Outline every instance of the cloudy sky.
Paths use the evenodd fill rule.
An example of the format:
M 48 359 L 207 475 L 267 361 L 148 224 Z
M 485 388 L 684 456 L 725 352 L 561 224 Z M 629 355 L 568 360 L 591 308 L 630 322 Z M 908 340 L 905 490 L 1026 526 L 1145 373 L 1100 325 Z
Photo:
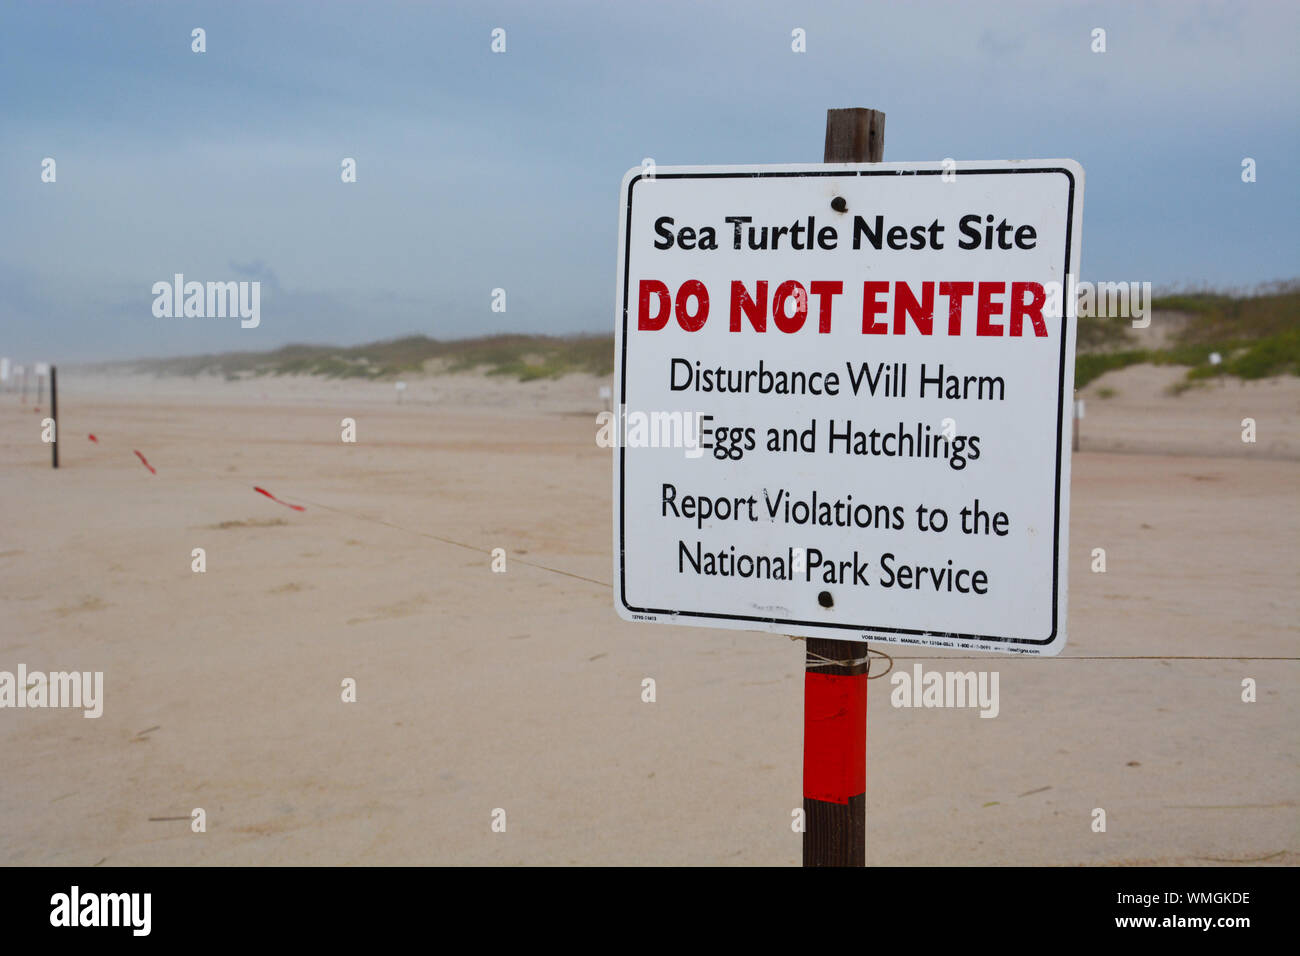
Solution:
M 1300 274 L 1295 218 L 1300 201 L 1294 162 L 1300 151 L 1300 5 L 1292 3 L 761 3 L 745 0 L 628 2 L 240 3 L 5 3 L 0 22 L 0 355 L 61 361 L 269 348 L 292 342 L 356 343 L 415 332 L 447 339 L 503 331 L 559 333 L 613 329 L 618 188 L 623 172 L 650 156 L 662 165 L 820 161 L 827 107 L 866 106 L 886 111 L 886 160 L 1074 158 L 1087 170 L 1082 278 L 1241 288 Z M 262 325 L 242 331 L 237 321 L 155 318 L 151 286 L 179 272 L 198 280 L 260 279 Z M 339 181 L 344 156 L 357 160 L 357 183 Z M 1257 160 L 1258 182 L 1241 182 L 1242 158 Z M 506 313 L 489 309 L 495 287 L 508 290 Z M 41 183 L 43 158 L 56 159 L 57 182 Z M 206 53 L 190 52 L 194 27 L 206 30 Z M 1106 29 L 1107 53 L 1090 51 L 1095 27 Z M 790 51 L 794 28 L 806 30 L 807 53 Z M 491 32 L 506 30 L 506 53 L 491 53 Z

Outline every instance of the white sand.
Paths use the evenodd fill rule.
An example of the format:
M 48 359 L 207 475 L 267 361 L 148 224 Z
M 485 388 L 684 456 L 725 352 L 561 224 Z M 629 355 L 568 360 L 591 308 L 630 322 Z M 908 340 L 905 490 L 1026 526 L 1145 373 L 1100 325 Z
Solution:
M 518 863 L 797 864 L 801 849 L 789 815 L 801 802 L 802 645 L 778 636 L 619 622 L 608 586 L 523 565 L 519 558 L 602 582 L 610 581 L 610 461 L 594 443 L 597 378 L 524 385 L 472 375 L 413 380 L 401 407 L 390 383 L 85 379 L 61 370 L 62 469 L 52 474 L 35 413 L 1 394 L 0 669 L 104 670 L 104 717 L 57 710 L 0 710 L 0 864 Z M 893 710 L 887 681 L 872 683 L 868 736 L 868 862 L 875 864 L 1300 863 L 1300 662 L 1084 660 L 1099 655 L 1298 655 L 1300 383 L 1294 379 L 1163 395 L 1171 370 L 1140 367 L 1091 385 L 1072 493 L 1070 641 L 1061 659 L 992 656 L 936 666 L 1001 671 L 1001 716 L 987 721 L 972 710 Z M 486 555 L 420 533 L 510 553 L 509 572 L 493 575 Z M 151 817 L 186 817 L 195 806 L 207 810 L 207 833 Z M 253 484 L 308 507 L 299 514 L 251 491 Z M 339 442 L 340 418 L 357 419 L 358 444 Z M 1240 443 L 1240 418 L 1257 419 L 1258 444 Z M 1242 677 L 1258 680 L 1258 703 L 1240 702 Z M 1089 572 L 1092 548 L 1107 549 L 1108 573 Z M 1090 832 L 1092 808 L 1107 809 L 1108 833 Z M 340 702 L 343 678 L 356 678 L 359 702 Z M 656 678 L 658 702 L 640 702 L 642 678 Z M 194 547 L 207 549 L 207 573 L 190 572 Z M 507 810 L 507 833 L 490 831 L 492 809 Z M 152 477 L 131 452 L 138 447 L 159 471 Z

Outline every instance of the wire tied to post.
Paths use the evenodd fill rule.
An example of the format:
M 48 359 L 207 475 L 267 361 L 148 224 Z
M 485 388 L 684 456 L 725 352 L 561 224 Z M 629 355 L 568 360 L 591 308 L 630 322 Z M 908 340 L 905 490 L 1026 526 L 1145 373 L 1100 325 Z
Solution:
M 867 648 L 867 656 L 846 660 L 830 659 L 809 650 L 805 649 L 806 659 L 805 667 L 812 668 L 835 666 L 850 667 L 866 665 L 868 669 L 867 679 L 877 679 L 885 676 L 893 669 L 893 658 L 885 652 L 872 648 Z M 887 660 L 888 664 L 885 670 L 877 674 L 870 674 L 870 663 L 873 658 Z M 790 640 L 805 641 L 804 637 L 791 635 Z

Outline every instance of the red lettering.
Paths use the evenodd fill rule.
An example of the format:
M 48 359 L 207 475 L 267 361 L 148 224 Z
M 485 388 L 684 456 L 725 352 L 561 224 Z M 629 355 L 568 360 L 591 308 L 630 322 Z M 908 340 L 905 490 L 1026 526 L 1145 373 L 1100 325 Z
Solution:
M 773 302 L 773 322 L 780 331 L 788 334 L 797 332 L 805 323 L 808 311 L 807 292 L 801 284 L 793 280 L 789 280 L 778 286 Z M 796 307 L 794 315 L 787 316 L 786 304 L 789 299 L 794 299 Z
M 830 332 L 831 326 L 831 304 L 833 296 L 843 292 L 843 283 L 836 281 L 813 281 L 810 285 L 811 293 L 819 297 L 819 323 L 818 328 L 819 334 L 826 334 Z
M 862 334 L 887 334 L 889 330 L 888 323 L 875 321 L 874 317 L 885 312 L 888 308 L 887 303 L 877 302 L 877 296 L 882 293 L 887 292 L 890 282 L 866 281 L 864 285 Z
M 964 298 L 972 294 L 974 290 L 974 284 L 970 282 L 941 282 L 939 286 L 939 292 L 949 298 L 949 312 L 948 335 L 955 336 L 960 335 L 962 310 Z
M 901 335 L 905 333 L 907 316 L 911 317 L 921 335 L 931 335 L 933 330 L 934 296 L 934 282 L 927 281 L 922 283 L 922 301 L 918 303 L 907 283 L 897 281 L 895 291 L 894 316 L 894 335 Z
M 662 281 L 642 279 L 639 285 L 639 299 L 638 330 L 647 331 L 657 331 L 663 329 L 671 315 L 672 303 L 668 288 Z M 652 294 L 658 297 L 659 315 L 650 316 L 650 298 Z
M 731 282 L 730 332 L 740 332 L 742 327 L 741 312 L 747 317 L 756 332 L 766 332 L 767 280 L 760 280 L 756 284 L 757 303 L 750 298 L 743 282 L 735 281 Z
M 1009 335 L 1018 336 L 1022 335 L 1023 319 L 1028 317 L 1032 324 L 1035 336 L 1045 338 L 1048 334 L 1042 311 L 1046 298 L 1045 290 L 1039 282 L 1013 282 L 1012 287 L 1009 317 Z M 1031 301 L 1027 303 L 1023 301 L 1025 291 L 1031 294 Z
M 684 331 L 693 332 L 702 328 L 707 319 L 709 308 L 709 297 L 705 284 L 699 280 L 687 280 L 678 290 L 676 301 L 676 315 L 678 323 Z M 691 298 L 697 299 L 697 312 L 693 315 L 688 313 L 687 306 Z
M 989 322 L 991 316 L 1003 314 L 1004 306 L 1001 302 L 993 302 L 991 298 L 993 294 L 1002 294 L 1005 290 L 1005 283 L 999 282 L 979 282 L 977 301 L 977 317 L 976 336 L 1003 336 L 1003 327 Z

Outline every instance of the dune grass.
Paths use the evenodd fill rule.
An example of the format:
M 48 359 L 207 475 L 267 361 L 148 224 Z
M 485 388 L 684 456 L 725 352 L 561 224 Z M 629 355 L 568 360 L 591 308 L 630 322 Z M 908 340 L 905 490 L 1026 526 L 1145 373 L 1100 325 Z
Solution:
M 430 360 L 439 364 L 433 371 L 459 372 L 481 369 L 488 374 L 514 377 L 522 381 L 558 377 L 575 372 L 609 376 L 613 370 L 613 336 L 572 336 L 562 337 L 511 334 L 463 340 L 439 341 L 419 335 L 349 347 L 291 345 L 269 352 L 237 352 L 129 363 L 133 370 L 158 375 L 192 376 L 213 373 L 231 380 L 266 375 L 314 375 L 334 379 L 388 380 L 423 370 Z
M 1141 363 L 1187 366 L 1186 385 L 1223 375 L 1249 380 L 1281 375 L 1300 375 L 1300 282 L 1271 284 L 1252 295 L 1235 295 L 1218 292 L 1183 293 L 1157 297 L 1153 303 L 1153 311 L 1180 312 L 1188 318 L 1170 346 L 1162 349 L 1122 348 L 1135 338 L 1118 320 L 1079 320 L 1079 350 L 1076 359 L 1076 388 L 1082 388 L 1107 372 Z M 1094 327 L 1099 321 L 1111 328 L 1102 332 Z M 1217 353 L 1221 361 L 1212 365 L 1210 356 Z
M 163 375 L 217 374 L 232 380 L 267 375 L 314 375 L 334 379 L 390 380 L 424 370 L 451 373 L 477 370 L 522 381 L 557 378 L 574 372 L 606 377 L 614 372 L 613 335 L 550 336 L 503 334 L 471 339 L 441 341 L 418 335 L 347 347 L 291 345 L 269 352 L 238 352 L 126 363 L 135 371 Z M 1079 318 L 1076 387 L 1082 388 L 1108 372 L 1143 363 L 1187 366 L 1187 384 L 1223 375 L 1249 379 L 1288 374 L 1300 375 L 1300 280 L 1266 286 L 1249 295 L 1207 291 L 1156 296 L 1152 304 L 1154 311 L 1182 313 L 1187 320 L 1168 348 L 1140 349 L 1128 321 L 1088 316 Z M 1218 353 L 1222 361 L 1211 365 L 1210 354 Z

